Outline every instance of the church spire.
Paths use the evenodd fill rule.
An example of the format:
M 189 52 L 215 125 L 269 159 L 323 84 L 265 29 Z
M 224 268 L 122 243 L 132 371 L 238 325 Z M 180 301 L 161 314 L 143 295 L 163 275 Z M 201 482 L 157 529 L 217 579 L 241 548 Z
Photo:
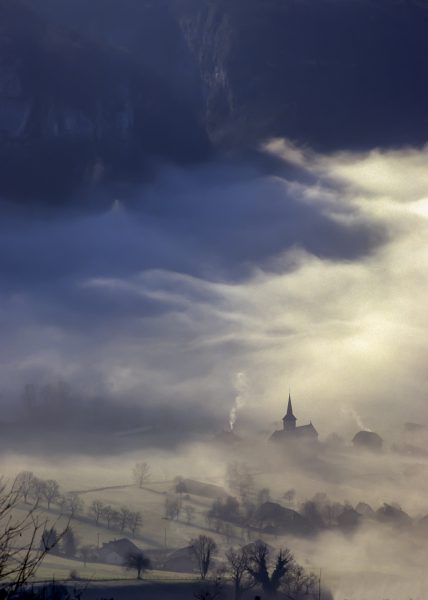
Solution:
M 294 416 L 293 413 L 291 398 L 291 393 L 289 392 L 288 404 L 287 409 L 287 413 L 286 415 L 287 417 L 292 416 L 292 417 Z
M 291 398 L 291 394 L 289 391 L 289 395 L 287 408 L 287 412 L 283 419 L 283 428 L 288 431 L 293 430 L 296 428 L 296 420 L 297 420 L 293 413 L 292 403 Z

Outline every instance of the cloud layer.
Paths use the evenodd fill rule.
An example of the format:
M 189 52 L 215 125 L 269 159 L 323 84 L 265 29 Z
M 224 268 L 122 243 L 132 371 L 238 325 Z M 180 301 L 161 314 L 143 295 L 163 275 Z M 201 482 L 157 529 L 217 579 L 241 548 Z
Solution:
M 3 341 L 0 353 L 0 369 L 3 402 L 16 398 L 24 382 L 64 379 L 87 395 L 106 395 L 120 402 L 133 401 L 170 410 L 171 417 L 190 407 L 227 425 L 236 394 L 236 379 L 241 372 L 246 380 L 245 405 L 237 414 L 237 425 L 268 429 L 281 417 L 290 385 L 300 421 L 312 419 L 323 435 L 335 429 L 349 436 L 363 425 L 383 433 L 398 429 L 403 421 L 423 420 L 426 407 L 426 361 L 428 357 L 426 299 L 428 288 L 426 235 L 428 230 L 427 148 L 363 154 L 345 153 L 323 156 L 276 139 L 263 149 L 281 164 L 275 176 L 263 174 L 255 166 L 212 166 L 188 172 L 165 170 L 154 184 L 135 193 L 132 199 L 118 200 L 108 211 L 36 216 L 6 212 L 0 228 L 0 319 Z

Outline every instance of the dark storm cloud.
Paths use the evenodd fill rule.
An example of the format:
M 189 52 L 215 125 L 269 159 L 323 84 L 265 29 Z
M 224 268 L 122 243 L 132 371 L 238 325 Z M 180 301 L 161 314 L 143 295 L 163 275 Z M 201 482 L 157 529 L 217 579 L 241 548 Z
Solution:
M 118 202 L 106 211 L 75 214 L 49 214 L 41 212 L 37 218 L 26 218 L 25 214 L 8 214 L 4 207 L 0 233 L 0 266 L 3 290 L 32 288 L 36 294 L 64 289 L 69 281 L 88 276 L 120 276 L 151 268 L 165 268 L 195 274 L 207 273 L 232 280 L 247 274 L 251 266 L 264 264 L 283 250 L 297 244 L 319 256 L 351 260 L 368 252 L 382 240 L 383 230 L 362 222 L 348 226 L 335 222 L 323 209 L 322 201 L 319 208 L 302 203 L 298 191 L 289 188 L 282 178 L 264 176 L 253 169 L 210 167 L 189 173 L 172 170 L 163 171 L 155 183 L 136 192 L 133 198 Z

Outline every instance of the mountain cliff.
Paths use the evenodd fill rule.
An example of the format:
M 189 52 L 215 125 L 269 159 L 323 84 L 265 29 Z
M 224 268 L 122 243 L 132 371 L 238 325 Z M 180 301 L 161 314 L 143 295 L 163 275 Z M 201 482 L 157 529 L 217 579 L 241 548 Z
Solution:
M 27 6 L 16 0 L 0 0 L 0 192 L 2 196 L 17 198 L 36 196 L 58 202 L 80 186 L 94 184 L 102 180 L 125 180 L 146 174 L 153 160 L 159 159 L 181 163 L 198 160 L 209 152 L 209 141 L 196 110 L 174 94 L 168 82 L 140 63 L 125 49 L 82 37 L 80 33 L 67 30 L 44 19 Z
M 421 0 L 119 0 L 0 0 L 0 194 L 10 197 L 49 196 L 55 201 L 82 185 L 101 181 L 127 180 L 147 175 L 154 160 L 186 162 L 207 158 L 213 152 L 244 152 L 271 136 L 287 136 L 324 151 L 424 143 L 428 135 L 428 4 Z
M 270 136 L 287 136 L 307 142 L 322 150 L 425 142 L 428 134 L 428 4 L 424 2 L 382 0 L 177 0 L 175 7 L 184 33 L 198 63 L 205 90 L 207 128 L 213 138 L 224 143 L 249 144 Z

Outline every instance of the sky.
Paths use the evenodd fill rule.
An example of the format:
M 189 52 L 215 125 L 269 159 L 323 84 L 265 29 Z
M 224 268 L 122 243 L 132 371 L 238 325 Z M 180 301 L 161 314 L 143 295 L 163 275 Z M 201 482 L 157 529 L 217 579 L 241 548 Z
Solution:
M 299 425 L 312 420 L 323 438 L 334 430 L 349 439 L 360 429 L 373 429 L 384 435 L 397 435 L 405 421 L 424 422 L 426 409 L 426 363 L 428 356 L 426 297 L 428 290 L 426 234 L 428 223 L 428 147 L 323 155 L 280 138 L 265 142 L 259 152 L 276 161 L 276 171 L 267 173 L 255 162 L 220 162 L 188 169 L 162 167 L 153 182 L 136 188 L 130 197 L 117 199 L 107 206 L 30 213 L 3 205 L 0 227 L 0 325 L 3 340 L 0 349 L 0 394 L 7 418 L 14 416 L 25 383 L 67 382 L 83 399 L 104 397 L 118 407 L 134 404 L 161 415 L 170 423 L 186 421 L 191 429 L 215 430 L 229 425 L 230 413 L 236 402 L 236 428 L 269 432 L 282 417 L 290 389 Z

